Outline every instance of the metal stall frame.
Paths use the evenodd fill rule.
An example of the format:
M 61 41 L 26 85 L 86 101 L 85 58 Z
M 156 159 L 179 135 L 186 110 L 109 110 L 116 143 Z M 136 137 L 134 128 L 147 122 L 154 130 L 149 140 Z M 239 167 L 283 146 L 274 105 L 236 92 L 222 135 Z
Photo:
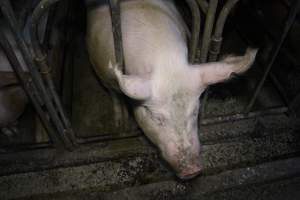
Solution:
M 50 68 L 47 66 L 46 59 L 46 55 L 42 53 L 39 46 L 39 42 L 36 35 L 37 29 L 36 29 L 40 15 L 39 14 L 44 12 L 45 8 L 58 1 L 45 0 L 41 1 L 36 8 L 33 14 L 31 34 L 32 44 L 33 44 L 34 56 L 31 52 L 23 37 L 10 1 L 8 0 L 2 0 L 0 3 L 0 7 L 3 15 L 9 25 L 26 65 L 29 70 L 30 76 L 30 80 L 32 80 L 32 84 L 37 90 L 38 95 L 42 101 L 37 104 L 37 100 L 33 98 L 34 94 L 26 85 L 23 85 L 27 92 L 39 116 L 42 120 L 43 124 L 55 147 L 63 148 L 71 150 L 76 146 L 76 142 L 73 131 L 64 113 L 62 106 L 55 89 L 52 81 Z M 3 39 L 2 44 L 4 45 L 4 49 L 9 56 L 15 71 L 21 79 L 21 83 L 26 83 L 24 79 L 22 79 L 22 70 L 20 70 L 18 61 L 13 61 L 12 49 L 4 38 Z M 43 112 L 43 107 L 45 107 L 46 112 Z M 44 73 L 44 76 L 40 75 Z M 49 115 L 49 121 L 47 119 Z
M 40 19 L 47 10 L 55 3 L 61 0 L 42 0 L 35 9 L 33 13 L 30 36 L 33 44 L 34 55 L 31 55 L 28 47 L 25 43 L 16 22 L 16 19 L 11 6 L 9 0 L 1 0 L 0 5 L 1 9 L 13 32 L 30 71 L 33 86 L 37 89 L 36 93 L 41 97 L 43 104 L 39 103 L 35 97 L 27 80 L 25 80 L 19 67 L 19 63 L 13 61 L 14 56 L 5 38 L 0 41 L 8 56 L 16 72 L 20 78 L 25 90 L 28 94 L 41 118 L 52 140 L 59 146 L 64 146 L 68 149 L 72 149 L 76 146 L 77 140 L 72 129 L 71 124 L 64 111 L 54 87 L 51 75 L 51 71 L 46 62 L 47 55 L 41 49 L 38 38 L 37 29 Z M 212 0 L 208 3 L 204 0 L 185 0 L 190 9 L 193 17 L 192 30 L 192 36 L 189 42 L 189 62 L 194 64 L 196 57 L 196 51 L 201 45 L 200 56 L 200 61 L 206 62 L 208 57 L 210 62 L 217 59 L 222 42 L 222 34 L 226 20 L 231 10 L 239 0 L 228 0 L 222 8 L 216 23 L 214 28 L 214 21 L 218 4 L 218 0 Z M 280 49 L 288 31 L 294 20 L 300 3 L 295 0 L 291 10 L 281 39 L 278 44 L 266 70 L 255 91 L 254 95 L 251 100 L 244 113 L 236 113 L 232 115 L 222 115 L 209 118 L 204 118 L 203 114 L 207 100 L 207 90 L 203 101 L 200 124 L 204 126 L 212 124 L 241 120 L 263 116 L 280 114 L 288 112 L 289 108 L 285 106 L 250 112 L 255 101 L 270 71 L 272 65 Z M 109 0 L 111 14 L 116 62 L 125 74 L 125 66 L 124 55 L 122 43 L 122 36 L 120 10 L 120 0 Z M 201 11 L 206 18 L 201 44 L 199 44 L 201 20 Z M 95 137 L 87 139 L 87 143 L 91 142 L 112 139 L 108 136 L 102 137 Z M 46 119 L 42 107 L 45 106 L 51 120 Z M 214 35 L 210 36 L 214 29 Z M 35 67 L 39 67 L 40 73 Z
M 275 46 L 272 51 L 267 62 L 267 66 L 260 81 L 258 82 L 252 97 L 245 109 L 243 113 L 236 113 L 232 115 L 226 115 L 216 116 L 210 119 L 205 119 L 204 114 L 207 102 L 208 97 L 208 93 L 209 87 L 206 91 L 203 98 L 203 104 L 201 109 L 201 113 L 202 121 L 200 124 L 204 125 L 229 121 L 246 119 L 265 115 L 272 115 L 290 112 L 293 113 L 294 102 L 298 101 L 297 100 L 297 95 L 294 99 L 289 105 L 287 105 L 275 108 L 270 108 L 265 110 L 259 111 L 255 111 L 251 112 L 254 104 L 269 74 L 276 87 L 279 91 L 283 97 L 285 104 L 287 104 L 287 100 L 286 95 L 282 92 L 282 88 L 274 75 L 270 71 L 278 54 L 282 47 L 282 45 L 285 40 L 288 33 L 291 28 L 293 23 L 300 8 L 300 1 L 294 0 L 295 1 L 291 4 L 289 13 L 279 40 L 276 42 Z M 222 42 L 222 34 L 226 20 L 230 11 L 239 0 L 228 0 L 222 10 L 216 24 L 214 36 L 212 38 L 210 46 L 210 50 L 209 61 L 212 62 L 217 60 L 219 52 L 221 48 Z

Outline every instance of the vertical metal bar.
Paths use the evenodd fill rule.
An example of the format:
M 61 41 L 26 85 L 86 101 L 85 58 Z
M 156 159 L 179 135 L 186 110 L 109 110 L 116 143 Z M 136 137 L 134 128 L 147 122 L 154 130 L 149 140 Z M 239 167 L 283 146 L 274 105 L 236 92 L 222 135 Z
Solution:
M 299 10 L 300 6 L 300 1 L 298 0 L 294 0 L 293 4 L 292 5 L 286 21 L 285 24 L 283 31 L 280 38 L 274 48 L 271 54 L 271 56 L 268 63 L 262 78 L 261 79 L 256 87 L 254 94 L 250 101 L 245 110 L 245 112 L 250 112 L 262 88 L 269 73 L 278 54 L 282 46 L 282 45 L 286 38 L 289 31 L 292 26 L 296 16 Z
M 216 9 L 218 4 L 218 0 L 210 0 L 206 17 L 205 26 L 202 42 L 200 58 L 200 63 L 205 63 L 207 60 L 207 56 L 210 43 L 211 39 L 211 35 L 214 23 L 215 16 L 216 12 Z
M 125 64 L 124 57 L 123 44 L 122 37 L 121 18 L 121 13 L 120 4 L 119 0 L 109 0 L 110 9 L 111 15 L 112 29 L 114 41 L 115 58 L 117 63 L 121 69 L 122 72 L 125 73 Z
M 230 12 L 234 6 L 239 0 L 228 0 L 222 9 L 218 18 L 217 23 L 216 21 L 216 26 L 214 34 L 212 38 L 212 42 L 210 50 L 209 61 L 212 62 L 216 61 L 218 57 L 221 48 L 222 40 L 222 36 L 225 23 Z
M 57 136 L 52 126 L 48 120 L 46 114 L 43 110 L 36 95 L 36 92 L 34 92 L 34 88 L 32 86 L 31 78 L 29 78 L 29 79 L 25 77 L 24 72 L 17 58 L 11 45 L 8 41 L 5 35 L 0 30 L 0 44 L 2 47 L 12 67 L 17 75 L 17 76 L 22 84 L 25 91 L 32 103 L 32 104 L 41 120 L 45 128 L 49 135 L 50 139 L 55 147 L 62 147 L 62 143 Z
M 217 20 L 214 34 L 211 39 L 209 54 L 209 62 L 213 62 L 217 60 L 221 48 L 222 42 L 222 36 L 225 23 L 228 16 L 230 12 L 234 6 L 239 0 L 228 0 L 222 9 L 220 14 Z M 206 106 L 208 98 L 208 94 L 210 87 L 208 87 L 205 92 L 204 95 L 202 102 L 201 109 L 201 117 L 203 118 L 205 114 Z
M 61 0 L 42 0 L 37 6 L 34 10 L 32 17 L 30 33 L 31 39 L 32 44 L 35 56 L 36 63 L 37 63 L 41 70 L 41 72 L 45 79 L 50 91 L 50 94 L 53 98 L 53 106 L 57 109 L 58 113 L 59 116 L 62 121 L 62 123 L 58 120 L 56 121 L 57 125 L 57 126 L 61 126 L 58 130 L 64 132 L 68 137 L 69 138 L 71 143 L 75 144 L 76 140 L 75 135 L 71 126 L 71 124 L 66 115 L 55 87 L 52 79 L 51 72 L 51 71 L 46 61 L 47 56 L 42 50 L 41 45 L 38 38 L 39 38 L 39 34 L 38 29 L 39 21 L 41 18 L 49 9 L 52 5 Z
M 1 0 L 0 3 L 1 10 L 3 15 L 8 23 L 16 39 L 19 48 L 23 56 L 25 62 L 32 76 L 34 84 L 36 85 L 46 106 L 51 118 L 53 121 L 56 127 L 59 132 L 59 136 L 64 143 L 65 147 L 69 149 L 73 149 L 73 145 L 72 143 L 67 136 L 65 131 L 55 109 L 53 105 L 52 99 L 49 94 L 39 73 L 33 61 L 33 56 L 32 58 L 31 52 L 25 42 L 21 34 L 21 31 L 19 26 L 18 26 L 16 18 L 9 0 Z
M 208 8 L 208 4 L 206 0 L 197 0 L 197 2 L 201 10 L 204 14 L 207 14 Z
M 199 42 L 200 31 L 201 21 L 200 12 L 197 3 L 196 4 L 195 0 L 186 0 L 187 3 L 192 13 L 193 20 L 192 29 L 192 35 L 189 46 L 189 62 L 193 64 L 195 60 L 197 47 Z

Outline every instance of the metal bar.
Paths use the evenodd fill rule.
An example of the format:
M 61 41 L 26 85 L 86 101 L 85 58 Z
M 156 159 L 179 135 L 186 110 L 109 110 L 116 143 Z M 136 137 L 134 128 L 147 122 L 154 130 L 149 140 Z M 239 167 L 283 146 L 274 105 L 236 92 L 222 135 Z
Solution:
M 210 0 L 209 2 L 208 11 L 206 16 L 205 27 L 203 35 L 201 51 L 200 58 L 200 63 L 205 63 L 207 60 L 207 56 L 210 43 L 211 39 L 211 35 L 214 23 L 215 18 L 216 10 L 218 4 L 218 0 Z
M 271 108 L 266 110 L 257 111 L 246 113 L 241 113 L 230 115 L 225 115 L 213 117 L 212 118 L 202 119 L 200 123 L 202 125 L 208 125 L 233 121 L 243 120 L 252 118 L 259 117 L 263 116 L 280 114 L 284 113 L 288 111 L 288 108 L 286 107 L 279 107 L 275 108 Z
M 291 101 L 289 104 L 290 111 L 291 110 L 294 112 L 292 113 L 294 117 L 295 115 L 296 117 L 300 115 L 295 111 L 297 108 L 299 113 L 300 103 L 300 93 L 298 93 Z
M 46 130 L 49 134 L 49 136 L 55 147 L 57 147 L 62 146 L 61 142 L 58 138 L 56 134 L 54 129 L 48 120 L 46 114 L 43 110 L 36 95 L 35 89 L 32 86 L 32 80 L 31 78 L 27 79 L 22 68 L 14 52 L 13 48 L 9 42 L 8 41 L 6 37 L 2 32 L 0 29 L 0 44 L 4 51 L 12 67 L 17 75 L 17 76 L 22 84 L 25 91 L 32 103 L 32 104 L 41 120 Z
M 222 40 L 222 36 L 225 23 L 230 12 L 235 5 L 239 0 L 228 0 L 222 9 L 219 16 L 217 21 L 215 30 L 214 35 L 212 38 L 212 42 L 210 50 L 209 61 L 212 62 L 216 61 L 218 57 L 221 48 Z
M 249 13 L 254 17 L 258 24 L 260 24 L 260 28 L 264 31 L 270 40 L 275 41 L 276 41 L 278 37 L 277 34 L 275 34 L 274 30 L 271 30 L 271 28 L 269 24 L 264 20 L 263 13 L 258 14 L 258 13 L 255 12 Z M 284 47 L 282 47 L 280 53 L 282 53 L 284 57 L 285 57 L 290 61 L 292 65 L 296 66 L 298 65 L 298 61 L 297 60 L 289 51 L 289 50 Z M 248 12 L 250 12 L 249 4 L 244 5 L 248 8 Z
M 18 144 L 18 146 L 14 147 L 8 146 L 4 146 L 0 148 L 0 156 L 2 156 L 4 154 L 8 154 L 21 152 L 35 150 L 48 149 L 52 148 L 51 144 L 47 143 L 35 143 L 33 144 Z
M 36 66 L 34 62 L 33 63 L 33 58 L 30 50 L 26 44 L 21 34 L 21 31 L 19 26 L 18 26 L 16 18 L 13 10 L 9 0 L 1 0 L 0 5 L 2 13 L 6 20 L 9 24 L 10 28 L 16 39 L 19 48 L 23 56 L 25 63 L 26 63 L 30 73 L 31 73 L 33 82 L 35 86 L 37 86 L 39 92 L 46 106 L 51 118 L 56 126 L 57 130 L 59 133 L 58 135 L 63 142 L 65 146 L 69 149 L 72 149 L 72 144 L 69 140 L 65 133 L 65 131 L 60 131 L 64 129 L 63 128 L 61 122 L 53 105 L 53 103 L 40 74 L 35 66 Z
M 285 105 L 288 106 L 289 102 L 289 99 L 287 94 L 286 93 L 284 88 L 276 76 L 276 75 L 271 72 L 270 75 L 270 77 L 275 87 L 278 91 L 278 92 L 280 95 Z
M 209 54 L 209 62 L 213 62 L 217 60 L 221 48 L 222 42 L 222 36 L 225 23 L 228 16 L 230 12 L 234 6 L 239 0 L 228 0 L 222 9 L 220 14 L 217 20 L 214 34 L 211 39 Z M 201 111 L 201 118 L 203 118 L 206 107 L 207 102 L 208 98 L 208 92 L 210 88 L 211 87 L 208 87 L 205 92 L 204 95 L 202 102 Z
M 201 10 L 204 14 L 206 14 L 208 10 L 208 4 L 206 0 L 197 0 L 197 2 Z
M 196 54 L 197 48 L 199 41 L 200 31 L 201 21 L 200 12 L 197 4 L 195 0 L 186 0 L 187 3 L 191 11 L 193 19 L 192 28 L 192 35 L 189 46 L 189 62 L 193 64 L 195 61 Z
M 276 76 L 276 75 L 271 72 L 270 73 L 270 78 L 282 99 L 285 105 L 288 106 L 289 104 L 289 99 L 287 94 L 286 93 L 284 88 Z M 257 62 L 260 66 L 264 66 L 266 64 L 262 61 L 261 63 L 258 59 Z
M 76 144 L 76 140 L 71 124 L 66 115 L 55 87 L 52 78 L 50 69 L 46 61 L 48 56 L 42 50 L 39 40 L 39 33 L 38 28 L 39 22 L 41 18 L 49 9 L 53 4 L 58 2 L 60 0 L 42 0 L 37 6 L 34 10 L 32 17 L 30 33 L 32 45 L 34 52 L 35 56 L 35 60 L 39 67 L 45 79 L 50 91 L 50 94 L 53 98 L 53 105 L 58 112 L 58 116 L 53 117 L 59 119 L 54 121 L 57 125 L 60 132 L 64 132 L 72 145 Z M 62 120 L 61 122 L 58 117 Z
M 121 15 L 120 3 L 119 0 L 109 0 L 110 10 L 111 15 L 112 29 L 114 42 L 115 58 L 118 65 L 121 69 L 122 72 L 125 73 L 125 65 L 123 44 L 122 37 L 121 19 L 120 15 Z
M 276 75 L 271 72 L 270 73 L 270 77 L 272 82 L 277 90 L 283 101 L 286 106 L 288 106 L 289 110 L 290 113 L 294 116 L 296 115 L 295 111 L 292 109 L 294 108 L 289 105 L 290 100 L 286 92 L 285 93 L 285 89 L 276 76 Z M 289 54 L 285 48 L 283 47 L 282 47 L 280 52 L 284 54 L 284 57 L 292 63 L 293 66 L 294 64 L 294 60 L 290 60 Z M 246 36 L 242 34 L 238 28 L 236 28 L 236 30 L 240 35 L 242 38 L 246 43 L 250 43 L 249 39 L 245 37 Z M 264 66 L 266 64 L 262 61 L 261 63 L 260 60 L 257 60 L 257 62 L 260 66 Z
M 300 7 L 300 1 L 296 0 L 294 0 L 293 4 L 287 18 L 283 31 L 280 38 L 272 52 L 271 57 L 268 63 L 263 76 L 259 82 L 256 88 L 253 96 L 245 110 L 245 112 L 249 112 L 252 108 L 258 96 L 269 73 L 278 54 L 280 50 L 282 45 L 286 38 L 289 31 L 292 26 L 296 16 Z

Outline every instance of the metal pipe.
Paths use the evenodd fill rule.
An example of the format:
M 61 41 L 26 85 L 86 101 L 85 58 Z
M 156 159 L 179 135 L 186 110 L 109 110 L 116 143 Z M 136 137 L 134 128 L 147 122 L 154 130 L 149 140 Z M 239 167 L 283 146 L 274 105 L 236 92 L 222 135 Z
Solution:
M 299 114 L 299 113 L 298 114 L 295 110 L 299 110 L 297 111 L 299 112 L 300 105 L 299 107 L 300 101 L 300 93 L 298 93 L 291 101 L 289 104 L 290 111 L 291 110 L 293 111 L 292 115 L 295 117 L 296 117 L 298 116 L 299 118 Z
M 35 60 L 38 65 L 40 68 L 41 72 L 43 75 L 49 88 L 49 89 L 54 101 L 53 102 L 57 110 L 59 115 L 62 120 L 62 126 L 59 130 L 64 132 L 68 137 L 71 141 L 71 143 L 75 144 L 76 143 L 76 139 L 73 131 L 71 127 L 71 124 L 66 115 L 55 87 L 52 79 L 51 72 L 51 71 L 46 61 L 47 59 L 47 55 L 43 52 L 42 51 L 41 45 L 39 41 L 39 33 L 38 28 L 39 22 L 41 18 L 49 9 L 53 4 L 61 0 L 42 0 L 37 6 L 34 10 L 32 17 L 30 33 L 32 45 L 34 52 L 35 56 Z M 58 120 L 57 123 L 59 123 Z
M 228 0 L 222 9 L 218 18 L 216 25 L 214 34 L 211 39 L 209 54 L 209 62 L 215 62 L 217 59 L 221 48 L 222 40 L 222 35 L 225 23 L 228 16 L 230 12 L 234 6 L 239 0 Z M 201 108 L 201 117 L 204 117 L 204 114 L 206 107 L 208 96 L 209 87 L 208 87 L 205 92 L 204 95 Z
M 50 97 L 42 79 L 33 61 L 33 56 L 32 58 L 31 52 L 25 42 L 21 34 L 21 31 L 19 26 L 18 26 L 16 18 L 9 0 L 1 0 L 0 5 L 2 13 L 6 20 L 9 24 L 10 28 L 16 39 L 16 41 L 21 52 L 23 56 L 23 58 L 31 74 L 34 85 L 37 86 L 38 89 L 49 113 L 51 118 L 60 134 L 59 135 L 64 144 L 68 149 L 72 149 L 73 145 L 66 135 L 62 125 L 60 120 L 58 117 L 57 112 L 54 107 L 53 104 L 51 97 Z
M 62 144 L 61 142 L 58 138 L 56 134 L 54 129 L 48 120 L 46 114 L 43 110 L 40 104 L 34 88 L 33 86 L 32 88 L 32 78 L 27 78 L 14 52 L 13 48 L 9 42 L 8 41 L 6 37 L 2 32 L 0 29 L 0 44 L 8 59 L 11 65 L 17 76 L 22 84 L 23 88 L 31 101 L 33 106 L 34 107 L 44 126 L 46 130 L 49 134 L 50 139 L 55 147 L 59 147 L 63 145 Z
M 213 117 L 212 118 L 202 119 L 200 123 L 202 125 L 208 125 L 220 123 L 229 122 L 248 119 L 257 117 L 280 114 L 284 113 L 288 111 L 288 108 L 286 107 L 274 107 L 276 108 L 272 108 L 265 110 L 257 111 L 246 113 L 239 113 L 231 115 L 225 115 Z
M 189 46 L 189 62 L 193 64 L 195 60 L 197 48 L 199 41 L 200 31 L 201 21 L 200 12 L 197 4 L 195 0 L 186 0 L 187 3 L 191 11 L 193 19 L 192 30 L 192 35 Z
M 214 23 L 215 16 L 216 12 L 216 9 L 218 4 L 218 0 L 210 0 L 209 2 L 208 11 L 206 16 L 205 27 L 203 35 L 200 58 L 200 63 L 205 63 L 207 60 L 207 56 L 210 43 L 211 39 L 211 35 Z
M 299 10 L 300 6 L 300 1 L 298 0 L 294 0 L 293 5 L 292 3 L 291 9 L 289 13 L 282 33 L 280 38 L 274 48 L 271 55 L 272 55 L 270 58 L 266 68 L 263 76 L 259 82 L 256 88 L 253 96 L 245 110 L 245 112 L 249 112 L 252 108 L 262 88 L 269 73 L 278 54 L 280 50 L 282 45 L 286 38 L 289 31 L 292 26 L 296 16 Z
M 201 10 L 204 14 L 207 14 L 208 8 L 208 4 L 206 0 L 197 0 L 197 2 Z
M 228 0 L 222 9 L 218 18 L 217 23 L 216 21 L 216 26 L 214 34 L 212 38 L 212 41 L 210 49 L 209 61 L 212 62 L 216 61 L 218 57 L 221 48 L 222 40 L 222 36 L 225 23 L 230 12 L 234 6 L 239 0 Z
M 120 14 L 121 10 L 120 8 L 120 4 L 119 0 L 109 0 L 110 10 L 111 16 L 112 28 L 114 43 L 115 56 L 116 62 L 121 69 L 122 72 L 125 73 L 125 66 L 124 53 L 122 37 L 121 19 Z

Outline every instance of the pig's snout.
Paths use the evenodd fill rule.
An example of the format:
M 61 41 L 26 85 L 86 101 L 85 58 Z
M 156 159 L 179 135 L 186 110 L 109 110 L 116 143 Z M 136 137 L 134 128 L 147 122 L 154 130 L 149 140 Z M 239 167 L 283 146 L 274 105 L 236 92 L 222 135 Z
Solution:
M 197 176 L 201 173 L 201 167 L 197 167 L 199 166 L 196 167 L 182 171 L 182 172 L 176 174 L 178 178 L 182 179 L 183 180 L 188 180 L 193 178 Z
M 200 160 L 200 153 L 199 155 L 195 154 L 194 155 L 183 153 L 181 152 L 176 155 L 168 156 L 163 156 L 175 171 L 177 177 L 183 180 L 186 180 L 191 179 L 197 176 L 201 173 L 202 169 L 202 166 Z
M 178 163 L 176 163 L 177 165 L 175 166 L 177 170 L 176 169 L 176 174 L 180 179 L 185 180 L 191 179 L 197 176 L 201 173 L 202 169 L 202 167 L 200 161 L 199 156 L 195 156 L 194 158 L 190 158 L 189 160 L 178 160 Z

